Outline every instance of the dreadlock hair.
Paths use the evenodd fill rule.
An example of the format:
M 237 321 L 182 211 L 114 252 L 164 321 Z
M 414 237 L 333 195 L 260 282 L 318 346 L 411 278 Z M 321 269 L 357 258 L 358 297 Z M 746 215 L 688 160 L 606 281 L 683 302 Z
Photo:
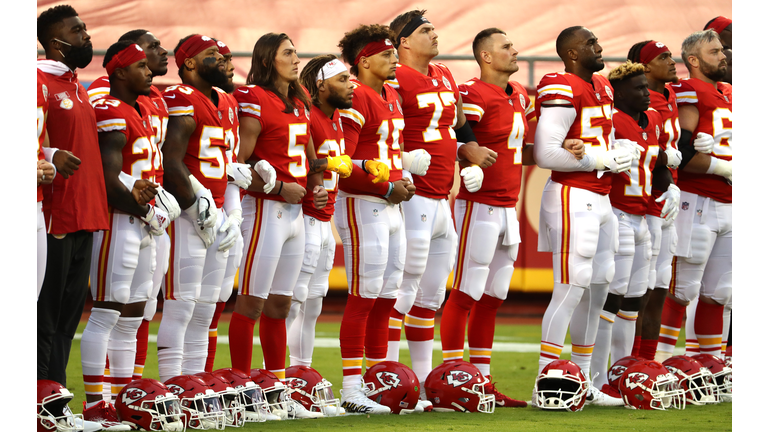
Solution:
M 652 42 L 650 39 L 645 41 L 639 42 L 633 45 L 630 49 L 627 55 L 627 60 L 636 63 L 641 63 L 640 57 L 641 51 L 648 43 Z
M 425 10 L 412 10 L 399 15 L 388 25 L 395 35 L 392 39 L 395 46 L 399 48 L 400 42 L 399 40 L 395 40 L 400 33 L 403 29 L 414 17 L 419 16 L 424 16 L 427 11 Z
M 281 99 L 285 105 L 284 113 L 291 113 L 295 108 L 293 100 L 297 99 L 302 102 L 307 109 L 309 108 L 310 100 L 298 80 L 294 81 L 289 84 L 288 95 L 287 97 L 279 93 L 274 83 L 278 80 L 278 72 L 275 66 L 275 59 L 278 53 L 279 48 L 283 41 L 287 40 L 292 43 L 291 39 L 284 33 L 267 33 L 259 38 L 254 46 L 250 71 L 249 71 L 246 82 L 247 85 L 255 84 L 273 93 Z
M 365 25 L 361 25 L 351 31 L 346 33 L 338 45 L 341 50 L 341 56 L 344 61 L 351 65 L 350 73 L 358 77 L 358 66 L 354 64 L 355 59 L 365 46 L 369 43 L 386 39 L 394 40 L 395 36 L 394 32 L 387 26 L 377 24 Z
M 64 19 L 78 16 L 78 14 L 72 6 L 68 5 L 57 5 L 59 6 L 52 7 L 41 13 L 37 20 L 37 37 L 44 50 L 48 50 L 49 42 L 54 38 L 54 34 L 63 24 Z
M 149 31 L 142 29 L 135 29 L 137 30 L 132 30 L 122 35 L 117 41 L 129 41 L 137 43 L 138 39 L 145 35 Z
M 180 48 L 184 42 L 185 42 L 191 37 L 195 34 L 191 34 L 187 36 L 181 39 L 180 39 L 178 43 L 174 49 L 174 53 L 178 53 Z M 183 79 L 183 72 L 185 68 L 182 64 L 182 67 L 178 69 L 178 73 L 179 77 Z
M 338 58 L 333 54 L 329 54 L 325 55 L 322 55 L 312 58 L 302 70 L 299 81 L 305 87 L 309 93 L 313 104 L 319 107 L 320 106 L 319 95 L 319 90 L 317 84 L 317 76 L 319 71 L 329 62 Z
M 636 63 L 629 60 L 610 71 L 608 78 L 611 85 L 615 88 L 623 82 L 640 75 L 644 75 L 644 65 L 640 63 Z

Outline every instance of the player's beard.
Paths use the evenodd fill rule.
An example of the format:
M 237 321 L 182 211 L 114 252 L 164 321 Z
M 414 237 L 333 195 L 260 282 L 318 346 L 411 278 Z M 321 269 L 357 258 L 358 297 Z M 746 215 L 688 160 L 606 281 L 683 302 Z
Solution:
M 231 93 L 235 90 L 235 85 L 233 81 L 229 81 L 229 79 L 228 78 L 226 84 L 223 84 L 219 87 L 227 93 Z
M 715 64 L 711 64 L 706 62 L 700 58 L 699 61 L 700 61 L 701 69 L 702 74 L 711 80 L 717 82 L 722 81 L 726 78 L 727 74 L 727 63 L 725 68 L 719 67 L 721 63 Z
M 335 91 L 331 90 L 331 92 L 327 100 L 327 103 L 334 108 L 339 109 L 348 109 L 352 107 L 352 101 L 347 102 L 343 96 Z
M 598 58 L 593 58 L 589 64 L 587 65 L 587 69 L 593 72 L 597 72 L 605 68 L 605 66 L 604 62 L 598 62 Z
M 204 59 L 202 66 L 198 71 L 198 75 L 211 85 L 216 86 L 223 89 L 229 84 L 229 80 L 225 72 L 220 69 L 214 59 L 212 64 L 208 59 Z

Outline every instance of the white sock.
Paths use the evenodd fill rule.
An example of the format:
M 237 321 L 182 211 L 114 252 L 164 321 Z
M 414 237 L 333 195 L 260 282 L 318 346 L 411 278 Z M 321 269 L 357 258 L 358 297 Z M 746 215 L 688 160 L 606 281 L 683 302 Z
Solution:
M 184 336 L 194 310 L 195 302 L 190 301 L 172 300 L 165 300 L 161 322 L 158 331 L 157 341 L 158 351 L 158 369 L 161 383 L 171 378 L 181 375 L 182 356 L 184 343 Z
M 359 391 L 361 387 L 362 375 L 347 375 L 343 377 L 342 388 L 347 395 L 351 391 Z
M 139 327 L 144 317 L 123 317 L 121 316 L 112 331 L 109 339 L 108 350 L 110 362 L 110 374 L 112 378 L 111 392 L 114 398 L 127 383 L 121 384 L 117 382 L 120 378 L 131 378 L 133 374 L 136 351 L 136 335 Z
M 695 330 L 694 328 L 695 316 L 699 300 L 697 296 L 686 308 L 685 335 L 685 344 L 686 350 L 685 355 L 692 356 L 700 353 L 700 350 Z
M 610 367 L 609 362 L 609 358 L 611 346 L 613 324 L 616 318 L 614 314 L 607 311 L 602 311 L 599 320 L 597 335 L 590 365 L 591 374 L 594 378 L 593 385 L 599 389 L 605 384 L 608 383 L 607 372 Z
M 537 375 L 541 373 L 542 369 L 548 364 L 560 356 L 567 332 L 573 313 L 580 301 L 585 289 L 574 285 L 555 283 L 551 299 L 547 309 L 542 320 L 542 325 L 541 350 L 539 360 L 539 369 Z
M 204 371 L 208 352 L 208 332 L 216 307 L 216 303 L 210 303 L 196 302 L 193 314 L 186 331 L 184 339 L 182 366 L 182 374 L 194 374 Z
M 620 310 L 617 314 L 612 334 L 611 351 L 612 362 L 615 362 L 623 358 L 631 355 L 633 346 L 637 319 L 638 315 L 638 311 L 628 311 Z
M 589 289 L 585 291 L 572 315 L 570 323 L 570 330 L 572 345 L 572 351 L 571 360 L 579 366 L 587 379 L 591 376 L 591 360 L 597 337 L 599 317 L 607 297 L 609 288 L 608 284 L 592 284 Z
M 109 337 L 112 330 L 118 322 L 120 313 L 114 310 L 99 308 L 93 308 L 83 333 L 80 346 L 82 371 L 84 376 L 103 376 L 105 368 Z M 85 392 L 92 395 L 103 394 L 103 381 L 101 382 L 88 382 L 85 384 L 95 386 L 93 392 Z M 99 390 L 98 386 L 102 386 Z
M 725 358 L 725 353 L 730 330 L 731 320 L 732 302 L 729 301 L 724 307 L 723 320 L 722 346 L 721 354 L 721 358 Z
M 408 341 L 408 344 L 411 357 L 412 369 L 416 375 L 420 382 L 425 381 L 427 377 L 432 370 L 433 339 L 426 341 Z

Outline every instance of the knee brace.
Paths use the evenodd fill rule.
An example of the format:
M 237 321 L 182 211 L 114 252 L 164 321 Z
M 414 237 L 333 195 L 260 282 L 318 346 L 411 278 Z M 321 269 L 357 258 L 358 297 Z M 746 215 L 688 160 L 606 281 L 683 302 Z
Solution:
M 413 275 L 422 275 L 425 271 L 429 253 L 430 238 L 429 237 L 429 231 L 414 230 L 410 230 L 406 233 L 411 235 L 407 240 L 405 259 L 404 271 Z
M 491 282 L 487 293 L 491 296 L 501 300 L 505 300 L 509 291 L 510 281 L 514 271 L 514 261 L 508 265 L 502 267 L 497 270 L 492 281 Z
M 707 225 L 699 224 L 694 224 L 691 235 L 691 257 L 685 260 L 691 264 L 700 265 L 706 263 L 714 243 L 714 237 Z
M 573 284 L 583 288 L 588 287 L 593 277 L 593 270 L 592 261 L 596 258 L 600 229 L 599 222 L 592 218 L 578 218 L 578 227 L 574 234 L 576 256 L 570 257 L 574 260 L 573 267 Z

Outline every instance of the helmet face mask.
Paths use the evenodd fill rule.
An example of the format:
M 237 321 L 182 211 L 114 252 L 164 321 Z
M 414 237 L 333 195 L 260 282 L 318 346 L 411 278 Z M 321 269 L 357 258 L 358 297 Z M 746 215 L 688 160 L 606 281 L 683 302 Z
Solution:
M 221 402 L 221 397 L 209 389 L 203 394 L 198 394 L 191 398 L 182 398 L 181 402 L 182 410 L 188 415 L 188 420 L 187 424 L 190 428 L 197 429 L 212 429 L 223 430 L 225 426 L 225 414 Z
M 539 408 L 544 409 L 576 411 L 580 411 L 585 404 L 588 385 L 587 381 L 580 369 L 575 363 L 565 360 L 556 360 L 545 367 L 537 379 L 535 387 L 537 400 L 536 404 Z
M 626 408 L 664 410 L 671 408 L 685 409 L 685 391 L 680 387 L 678 378 L 667 370 L 662 364 L 651 360 L 641 360 L 627 368 L 619 383 L 619 389 Z
M 340 401 L 334 395 L 331 383 L 320 375 L 316 370 L 308 366 L 292 366 L 286 369 L 286 385 L 289 389 L 291 399 L 302 404 L 308 410 L 312 412 L 319 412 L 326 416 L 334 416 L 339 415 L 340 409 Z
M 495 408 L 495 396 L 491 394 L 485 394 L 485 385 L 490 381 L 480 373 L 476 366 L 464 361 L 457 361 L 440 365 L 431 372 L 425 381 L 424 387 L 428 397 L 437 412 L 470 412 L 493 413 Z
M 708 368 L 714 381 L 715 389 L 715 397 L 718 402 L 732 400 L 732 368 L 727 365 L 726 362 L 719 358 L 710 354 L 699 354 L 692 356 L 692 357 L 701 363 L 704 367 Z
M 713 375 L 708 369 L 694 358 L 687 356 L 675 356 L 668 359 L 663 363 L 669 371 L 678 378 L 680 388 L 685 391 L 686 402 L 695 405 L 700 405 L 716 403 L 718 402 L 716 395 L 717 389 Z
M 38 380 L 37 425 L 37 431 L 82 431 L 82 426 L 78 427 L 76 419 L 79 419 L 81 426 L 83 419 L 82 414 L 74 415 L 68 405 L 69 401 L 75 396 L 59 383 L 47 380 Z
M 224 395 L 224 403 L 225 411 L 231 411 L 227 415 L 227 421 L 228 425 L 236 427 L 242 426 L 244 422 L 261 422 L 265 421 L 269 412 L 269 408 L 266 401 L 266 397 L 262 389 L 254 383 L 250 376 L 236 369 L 230 368 L 224 368 L 211 372 L 213 376 L 221 380 L 227 387 L 228 392 Z M 227 399 L 231 399 L 226 395 L 232 395 L 237 399 L 237 403 Z
M 266 415 L 269 411 L 269 408 L 264 391 L 253 382 L 249 382 L 244 386 L 240 386 L 236 388 L 240 396 L 241 403 L 245 409 L 245 418 L 247 422 L 262 422 L 266 421 Z
M 178 397 L 171 392 L 164 384 L 152 379 L 140 379 L 132 382 L 123 388 L 117 397 L 115 404 L 116 411 L 119 419 L 136 427 L 150 431 L 181 431 L 185 429 L 182 410 Z

